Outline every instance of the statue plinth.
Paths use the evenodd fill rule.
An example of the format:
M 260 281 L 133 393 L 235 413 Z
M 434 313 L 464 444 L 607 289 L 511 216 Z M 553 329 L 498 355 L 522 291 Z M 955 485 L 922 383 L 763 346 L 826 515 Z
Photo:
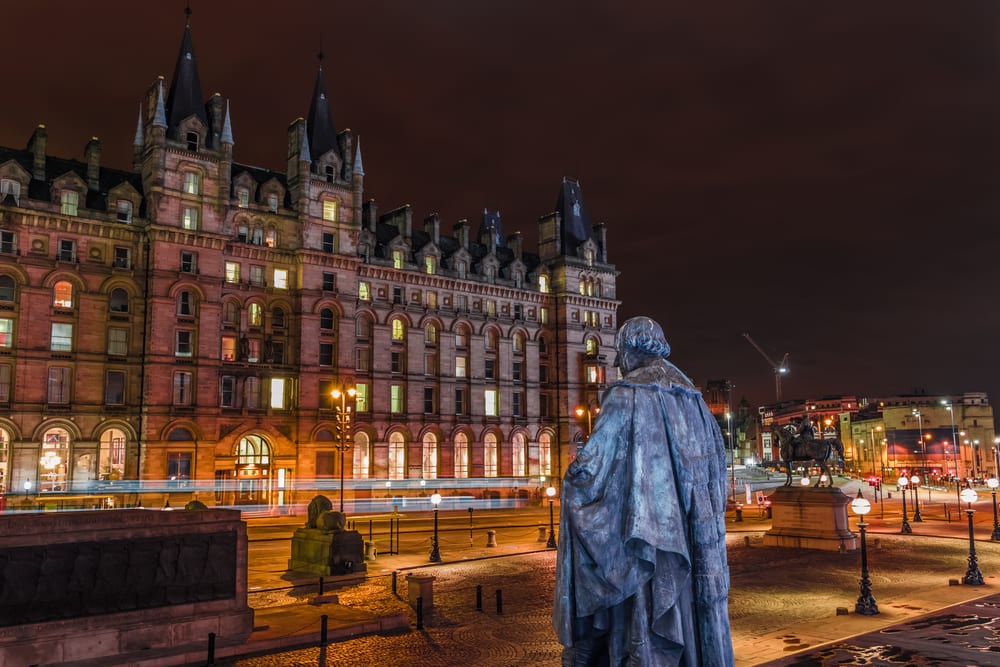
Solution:
M 322 576 L 341 575 L 367 571 L 367 567 L 364 558 L 364 540 L 358 531 L 343 531 L 331 532 L 314 528 L 300 528 L 295 531 L 292 540 L 291 558 L 288 563 L 288 569 L 308 572 Z
M 774 546 L 837 551 L 841 549 L 851 551 L 858 548 L 857 536 L 848 528 L 847 504 L 851 501 L 839 488 L 791 487 L 780 487 L 770 496 L 772 511 L 772 528 L 764 534 L 764 546 Z

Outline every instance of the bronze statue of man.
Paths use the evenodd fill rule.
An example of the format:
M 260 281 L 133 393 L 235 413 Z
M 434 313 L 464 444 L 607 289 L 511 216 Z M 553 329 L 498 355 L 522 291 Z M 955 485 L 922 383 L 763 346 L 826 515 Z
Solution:
M 624 379 L 610 386 L 603 397 L 600 414 L 589 439 L 566 470 L 562 490 L 553 623 L 563 648 L 563 666 L 732 667 L 734 660 L 728 616 L 729 572 L 725 547 L 726 457 L 720 429 L 691 380 L 665 359 L 671 350 L 659 325 L 647 317 L 626 320 L 616 336 L 617 362 Z

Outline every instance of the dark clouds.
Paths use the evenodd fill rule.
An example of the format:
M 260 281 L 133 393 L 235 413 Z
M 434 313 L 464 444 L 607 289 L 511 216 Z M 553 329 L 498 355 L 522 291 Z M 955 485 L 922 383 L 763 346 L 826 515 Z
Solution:
M 740 334 L 748 330 L 776 360 L 789 351 L 792 373 L 782 385 L 787 398 L 847 393 L 988 391 L 1000 397 L 997 300 L 1000 199 L 1000 6 L 993 2 L 906 1 L 809 3 L 799 1 L 682 3 L 549 0 L 332 3 L 298 0 L 278 4 L 193 1 L 192 30 L 204 91 L 231 99 L 237 161 L 280 169 L 284 165 L 286 124 L 307 112 L 321 35 L 335 123 L 362 136 L 367 192 L 385 210 L 409 202 L 420 217 L 439 211 L 446 224 L 479 215 L 483 207 L 500 208 L 506 231 L 521 230 L 533 244 L 537 218 L 553 209 L 561 176 L 579 177 L 592 219 L 608 223 L 611 258 L 620 268 L 621 317 L 646 313 L 664 322 L 679 365 L 699 381 L 728 377 L 754 402 L 773 399 L 773 377 L 767 364 Z M 37 122 L 47 123 L 52 153 L 80 157 L 91 134 L 103 139 L 106 160 L 127 168 L 138 101 L 156 75 L 171 76 L 183 25 L 183 2 L 138 3 L 122 0 L 77 5 L 49 0 L 4 8 L 5 103 L 0 114 L 0 144 L 23 146 Z

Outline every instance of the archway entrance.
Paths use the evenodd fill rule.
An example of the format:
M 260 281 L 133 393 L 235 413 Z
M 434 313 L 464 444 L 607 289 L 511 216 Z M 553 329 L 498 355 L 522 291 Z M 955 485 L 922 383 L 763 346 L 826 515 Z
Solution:
M 271 502 L 272 481 L 270 466 L 270 448 L 266 441 L 260 436 L 251 434 L 241 438 L 236 448 L 236 460 L 234 472 L 235 486 L 234 505 L 260 505 L 269 506 Z

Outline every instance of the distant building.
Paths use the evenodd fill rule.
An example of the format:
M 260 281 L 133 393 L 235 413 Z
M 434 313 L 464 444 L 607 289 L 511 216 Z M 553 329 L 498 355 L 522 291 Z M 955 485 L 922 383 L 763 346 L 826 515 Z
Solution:
M 437 214 L 415 224 L 409 205 L 379 214 L 375 201 L 365 201 L 362 151 L 352 131 L 334 128 L 321 59 L 308 115 L 288 125 L 286 170 L 274 171 L 238 163 L 238 125 L 220 94 L 203 100 L 190 26 L 186 25 L 171 84 L 156 79 L 141 101 L 131 168 L 115 169 L 101 164 L 101 140 L 89 140 L 82 161 L 47 155 L 47 128 L 39 124 L 25 149 L 0 149 L 0 492 L 50 495 L 108 493 L 142 479 L 144 492 L 198 493 L 209 503 L 282 505 L 336 489 L 339 476 L 347 479 L 347 498 L 424 493 L 428 484 L 447 493 L 523 495 L 560 475 L 589 427 L 574 414 L 575 407 L 596 405 L 614 359 L 617 270 L 608 257 L 604 224 L 591 224 L 578 182 L 563 179 L 554 211 L 540 217 L 538 251 L 524 249 L 520 233 L 504 235 L 499 212 L 485 211 L 479 228 L 462 219 L 447 234 Z M 349 388 L 357 394 L 342 401 L 351 418 L 344 421 L 334 390 Z

